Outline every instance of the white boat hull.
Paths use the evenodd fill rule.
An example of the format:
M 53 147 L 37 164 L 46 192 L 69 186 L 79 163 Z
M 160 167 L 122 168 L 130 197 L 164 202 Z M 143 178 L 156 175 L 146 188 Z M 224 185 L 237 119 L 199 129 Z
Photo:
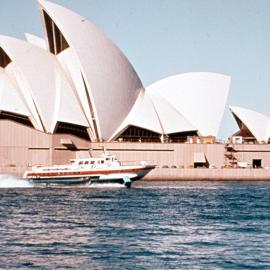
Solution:
M 105 184 L 112 183 L 121 184 L 127 187 L 130 187 L 132 182 L 138 180 L 142 178 L 153 169 L 156 167 L 154 166 L 148 165 L 141 166 L 122 166 L 118 168 L 104 169 L 78 170 L 80 169 L 74 170 L 45 170 L 41 168 L 39 170 L 25 171 L 24 178 L 29 180 L 33 183 L 37 184 L 54 185 L 60 185 L 99 184 Z

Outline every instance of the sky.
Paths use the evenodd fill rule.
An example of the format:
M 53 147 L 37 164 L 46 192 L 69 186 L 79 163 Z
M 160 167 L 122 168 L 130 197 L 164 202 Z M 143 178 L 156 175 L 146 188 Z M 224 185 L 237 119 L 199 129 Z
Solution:
M 233 134 L 238 128 L 229 110 L 228 105 L 239 106 L 258 111 L 270 116 L 269 98 L 270 94 L 270 0 L 127 0 L 51 0 L 54 2 L 64 6 L 78 13 L 94 23 L 116 43 L 133 65 L 145 87 L 168 76 L 189 72 L 208 72 L 221 73 L 231 76 L 231 86 L 226 108 L 219 134 L 219 138 L 224 139 Z M 43 37 L 37 0 L 1 0 L 0 19 L 0 34 L 24 39 L 24 33 L 28 32 Z

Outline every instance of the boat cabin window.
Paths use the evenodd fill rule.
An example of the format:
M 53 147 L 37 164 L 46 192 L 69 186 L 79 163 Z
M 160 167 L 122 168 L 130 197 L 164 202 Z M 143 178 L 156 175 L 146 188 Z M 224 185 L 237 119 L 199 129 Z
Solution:
M 89 161 L 85 161 L 85 163 L 83 164 L 88 165 L 89 163 Z
M 72 159 L 70 162 L 71 165 L 75 163 L 74 159 L 73 161 Z
M 95 162 L 93 161 L 91 161 L 90 164 L 95 164 Z
M 83 161 L 81 161 L 80 160 L 79 165 L 82 165 L 83 163 Z
M 103 161 L 102 159 L 101 164 L 104 164 L 104 160 Z

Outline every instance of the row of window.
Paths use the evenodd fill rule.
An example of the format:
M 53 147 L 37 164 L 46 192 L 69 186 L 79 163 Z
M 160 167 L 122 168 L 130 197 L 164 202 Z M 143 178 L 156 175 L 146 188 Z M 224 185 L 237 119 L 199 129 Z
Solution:
M 103 164 L 106 162 L 103 160 L 99 160 L 97 161 L 81 161 L 80 160 L 79 165 L 88 165 L 91 164 L 89 165 L 99 164 Z

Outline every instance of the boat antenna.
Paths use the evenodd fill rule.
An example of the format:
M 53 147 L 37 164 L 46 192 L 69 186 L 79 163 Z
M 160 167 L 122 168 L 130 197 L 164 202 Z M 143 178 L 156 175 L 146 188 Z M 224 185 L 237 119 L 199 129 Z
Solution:
M 88 150 L 90 158 L 92 158 L 93 157 L 92 152 L 92 148 L 88 148 L 90 149 Z
M 106 156 L 108 154 L 105 146 L 103 144 L 103 151 Z

